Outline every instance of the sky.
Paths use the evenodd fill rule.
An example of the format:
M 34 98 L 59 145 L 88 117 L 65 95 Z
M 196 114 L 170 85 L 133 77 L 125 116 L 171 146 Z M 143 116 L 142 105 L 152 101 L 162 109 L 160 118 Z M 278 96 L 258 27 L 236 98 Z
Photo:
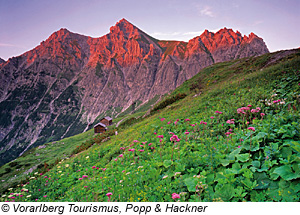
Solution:
M 116 24 L 120 19 L 124 18 L 148 34 L 158 39 L 165 40 L 176 40 L 187 41 L 202 34 L 205 29 L 214 32 L 225 27 L 240 31 L 244 35 L 248 35 L 253 32 L 263 39 L 271 52 L 300 47 L 300 0 L 177 0 L 57 0 L 0 0 L 0 57 L 5 60 L 11 57 L 19 55 L 34 48 L 49 37 L 52 33 L 62 28 L 66 28 L 72 32 L 94 37 L 100 37 L 108 33 L 110 27 Z

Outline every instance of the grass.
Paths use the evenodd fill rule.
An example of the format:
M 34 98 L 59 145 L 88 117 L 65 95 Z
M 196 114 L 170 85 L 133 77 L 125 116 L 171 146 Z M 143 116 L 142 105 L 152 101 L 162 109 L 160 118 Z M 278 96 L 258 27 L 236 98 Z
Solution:
M 186 82 L 169 95 L 170 97 L 179 93 L 186 93 L 186 97 L 171 104 L 167 107 L 119 131 L 106 142 L 97 142 L 97 139 L 85 136 L 95 143 L 88 149 L 73 157 L 59 161 L 57 165 L 41 176 L 40 172 L 28 174 L 26 185 L 19 184 L 3 194 L 0 201 L 169 201 L 175 201 L 172 197 L 172 193 L 178 193 L 181 201 L 250 201 L 254 202 L 279 201 L 297 201 L 300 197 L 300 159 L 300 113 L 300 56 L 299 52 L 289 55 L 266 67 L 268 60 L 277 54 L 272 53 L 255 58 L 249 58 L 217 64 L 204 69 L 192 79 Z M 245 114 L 236 112 L 240 108 L 244 109 Z M 111 200 L 105 195 L 110 192 L 112 193 Z

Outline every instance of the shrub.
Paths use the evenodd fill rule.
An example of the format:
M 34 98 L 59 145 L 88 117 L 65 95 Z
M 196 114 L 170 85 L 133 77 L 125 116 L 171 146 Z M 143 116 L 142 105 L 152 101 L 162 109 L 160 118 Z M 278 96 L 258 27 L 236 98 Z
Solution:
M 158 104 L 151 110 L 150 114 L 153 114 L 159 110 L 164 108 L 173 103 L 186 97 L 187 95 L 184 93 L 179 93 L 171 97 L 164 100 Z

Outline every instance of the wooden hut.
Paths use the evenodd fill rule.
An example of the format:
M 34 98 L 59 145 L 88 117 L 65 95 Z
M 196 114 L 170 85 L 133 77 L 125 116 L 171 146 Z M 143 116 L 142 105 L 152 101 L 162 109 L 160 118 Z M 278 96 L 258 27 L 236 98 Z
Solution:
M 105 124 L 107 126 L 112 125 L 113 121 L 112 123 L 112 118 L 107 116 L 103 118 L 100 120 L 100 123 Z
M 94 133 L 103 133 L 107 130 L 107 126 L 104 124 L 100 122 L 101 123 L 96 124 L 94 127 Z

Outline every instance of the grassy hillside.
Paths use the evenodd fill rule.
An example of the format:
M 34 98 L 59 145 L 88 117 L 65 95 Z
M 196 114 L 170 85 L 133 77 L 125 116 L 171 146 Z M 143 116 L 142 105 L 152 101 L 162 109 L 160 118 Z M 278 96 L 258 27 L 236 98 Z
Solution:
M 297 201 L 300 197 L 300 113 L 300 52 L 298 50 L 273 53 L 257 57 L 216 64 L 202 70 L 193 78 L 185 83 L 156 105 L 154 112 L 146 118 L 128 122 L 118 134 L 111 136 L 108 141 L 102 142 L 101 135 L 96 137 L 85 137 L 90 144 L 88 149 L 68 159 L 60 161 L 48 171 L 30 173 L 27 177 L 27 183 L 18 184 L 2 194 L 1 201 L 172 201 L 177 200 L 173 193 L 180 194 L 180 201 Z M 77 142 L 77 146 L 82 145 L 83 139 Z M 110 200 L 105 194 L 112 193 Z M 175 95 L 186 94 L 184 98 Z

